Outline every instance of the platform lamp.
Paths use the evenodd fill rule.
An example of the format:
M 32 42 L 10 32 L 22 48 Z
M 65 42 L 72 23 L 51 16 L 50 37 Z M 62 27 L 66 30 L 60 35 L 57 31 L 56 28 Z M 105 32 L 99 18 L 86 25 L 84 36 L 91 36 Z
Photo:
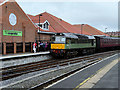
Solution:
M 82 35 L 83 25 L 85 24 L 81 24 L 81 33 Z
M 107 31 L 106 33 L 107 28 L 105 28 L 105 37 L 107 33 Z
M 105 28 L 105 34 L 107 29 L 108 28 Z
M 42 14 L 39 14 L 39 26 L 38 24 L 39 28 L 39 32 L 40 30 L 40 16 L 42 16 Z M 40 41 L 40 32 L 39 34 L 39 43 Z

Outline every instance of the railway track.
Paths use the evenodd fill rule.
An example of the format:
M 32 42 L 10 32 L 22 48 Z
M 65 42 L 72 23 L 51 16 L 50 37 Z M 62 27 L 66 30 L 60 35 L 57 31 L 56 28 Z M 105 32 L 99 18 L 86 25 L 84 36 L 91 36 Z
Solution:
M 4 68 L 1 69 L 0 75 L 2 75 L 2 78 L 0 78 L 1 80 L 5 80 L 9 79 L 25 74 L 32 72 L 43 70 L 57 67 L 58 68 L 62 66 L 64 66 L 77 63 L 80 62 L 84 63 L 89 62 L 93 62 L 98 60 L 102 60 L 101 59 L 115 54 L 117 51 L 111 51 L 109 52 L 99 53 L 92 55 L 80 57 L 70 59 L 58 60 L 53 59 L 45 60 L 37 62 L 27 64 L 14 66 L 10 67 Z

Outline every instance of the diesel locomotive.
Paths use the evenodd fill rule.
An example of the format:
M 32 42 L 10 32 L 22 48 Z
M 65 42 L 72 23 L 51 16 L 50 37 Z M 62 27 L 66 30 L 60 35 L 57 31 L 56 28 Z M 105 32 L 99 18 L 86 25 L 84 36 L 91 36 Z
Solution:
M 54 35 L 51 39 L 51 43 L 50 47 L 51 49 L 50 51 L 52 56 L 57 57 L 66 57 L 70 56 L 69 57 L 78 55 L 79 54 L 87 54 L 96 53 L 94 52 L 107 49 L 118 48 L 120 47 L 119 41 L 120 43 L 120 38 L 115 38 L 104 36 L 92 36 L 80 34 L 68 33 L 58 33 Z

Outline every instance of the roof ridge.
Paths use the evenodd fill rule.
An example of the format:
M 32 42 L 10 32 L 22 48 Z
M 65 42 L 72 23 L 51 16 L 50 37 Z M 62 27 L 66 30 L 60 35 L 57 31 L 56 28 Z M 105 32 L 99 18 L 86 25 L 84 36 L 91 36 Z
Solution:
M 68 32 L 69 32 L 67 29 L 54 19 L 51 14 L 48 13 L 49 16 L 55 21 L 62 27 Z M 47 12 L 46 11 L 46 13 L 47 13 Z
M 37 28 L 34 23 L 31 19 L 23 10 L 18 3 L 14 0 L 16 4 L 17 6 L 18 4 L 18 8 L 25 14 L 28 19 L 33 25 L 36 29 Z
M 96 31 L 100 34 L 109 35 L 99 30 L 92 26 L 88 25 L 88 26 L 93 28 L 97 30 Z
M 10 0 L 4 0 L 1 4 L 0 2 L 0 6 L 4 4 Z
M 23 10 L 18 3 L 14 0 L 5 0 L 3 3 L 0 3 L 0 6 L 4 4 L 9 1 L 9 2 L 13 2 L 14 1 L 14 2 L 18 7 L 26 16 L 28 19 L 29 21 L 30 19 L 30 21 L 34 26 L 35 27 L 36 27 L 32 20 L 30 18 Z
M 80 33 L 82 31 L 84 33 L 89 34 L 87 35 L 92 35 L 92 34 L 85 31 L 83 26 L 83 31 L 81 29 L 81 24 L 79 24 L 80 28 Z M 74 28 L 78 28 L 76 27 L 74 26 Z
M 55 28 L 50 25 L 56 32 L 58 32 L 54 29 Z M 45 19 L 46 18 L 42 17 L 43 18 Z M 48 19 L 46 19 L 46 20 L 47 20 Z
M 55 30 L 55 28 L 50 25 L 53 29 L 57 32 L 57 30 Z M 43 18 L 45 19 L 46 18 L 42 17 Z M 46 20 L 47 20 L 48 19 L 46 19 Z
M 80 32 L 81 30 L 81 24 L 74 24 L 74 26 L 73 24 L 74 28 L 78 28 L 79 27 L 75 27 L 78 26 L 80 27 Z M 87 35 L 92 35 L 92 34 L 85 31 L 83 26 L 83 32 L 89 34 Z M 85 23 L 84 25 L 86 25 Z
M 84 24 L 87 25 L 89 27 L 91 27 L 95 29 L 100 35 L 102 33 L 100 32 L 104 33 L 101 31 L 100 31 L 94 27 L 90 26 L 92 25 Z M 76 25 L 80 25 L 81 27 L 81 24 L 73 24 Z
M 97 32 L 100 33 L 104 33 L 102 31 L 98 30 L 97 29 L 89 25 L 86 25 L 95 29 L 96 29 Z

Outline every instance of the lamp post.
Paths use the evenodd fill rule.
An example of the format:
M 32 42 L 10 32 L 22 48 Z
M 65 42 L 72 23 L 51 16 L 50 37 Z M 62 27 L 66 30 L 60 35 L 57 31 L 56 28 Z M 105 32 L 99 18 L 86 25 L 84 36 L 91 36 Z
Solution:
M 106 33 L 107 28 L 105 28 L 105 37 L 107 33 L 107 31 Z
M 107 29 L 108 28 L 105 28 L 105 34 Z
M 39 26 L 38 24 L 39 28 L 39 32 L 40 30 L 40 16 L 42 16 L 42 14 L 39 14 Z M 40 41 L 40 33 L 39 35 L 39 43 Z
M 82 35 L 83 25 L 85 24 L 81 24 L 81 33 Z

